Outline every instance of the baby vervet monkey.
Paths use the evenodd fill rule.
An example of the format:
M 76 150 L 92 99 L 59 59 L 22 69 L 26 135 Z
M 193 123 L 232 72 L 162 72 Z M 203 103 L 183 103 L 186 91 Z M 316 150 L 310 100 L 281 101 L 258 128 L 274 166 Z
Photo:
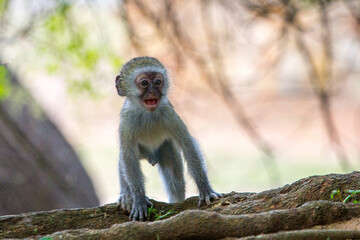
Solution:
M 122 209 L 130 212 L 129 220 L 137 220 L 144 221 L 147 217 L 147 207 L 152 205 L 145 193 L 143 175 L 140 166 L 140 159 L 147 159 L 150 164 L 158 166 L 169 197 L 169 203 L 185 200 L 185 183 L 183 173 L 183 165 L 181 151 L 187 163 L 189 171 L 199 190 L 199 205 L 205 203 L 210 205 L 211 199 L 219 199 L 222 195 L 215 192 L 210 185 L 207 175 L 203 157 L 196 141 L 190 134 L 186 126 L 176 112 L 167 97 L 167 93 L 169 86 L 169 79 L 166 68 L 154 57 L 138 57 L 130 60 L 123 66 L 115 81 L 118 94 L 126 97 L 124 105 L 121 111 L 121 117 L 119 131 L 120 139 L 119 174 L 121 191 L 118 202 Z

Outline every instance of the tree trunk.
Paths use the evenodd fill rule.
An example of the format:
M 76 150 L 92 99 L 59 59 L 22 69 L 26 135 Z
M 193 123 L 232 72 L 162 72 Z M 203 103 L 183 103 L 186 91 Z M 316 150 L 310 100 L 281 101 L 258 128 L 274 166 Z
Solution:
M 0 101 L 0 215 L 54 209 L 58 208 L 91 207 L 99 204 L 97 197 L 90 179 L 84 170 L 75 152 L 55 125 L 48 118 L 28 92 L 17 79 L 15 75 L 8 71 L 7 77 L 11 82 L 11 95 L 4 100 Z

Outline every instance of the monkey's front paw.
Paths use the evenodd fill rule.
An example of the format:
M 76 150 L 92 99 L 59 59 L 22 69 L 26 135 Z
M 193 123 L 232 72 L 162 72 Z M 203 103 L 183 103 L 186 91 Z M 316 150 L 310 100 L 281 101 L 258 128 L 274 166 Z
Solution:
M 133 205 L 132 200 L 132 196 L 129 194 L 120 194 L 119 201 L 118 199 L 118 204 L 123 210 L 129 212 L 130 214 L 132 206 Z
M 151 206 L 152 204 L 147 198 L 146 201 L 142 202 L 138 201 L 134 202 L 129 218 L 129 220 L 135 221 L 138 220 L 142 221 L 147 220 L 148 216 L 148 206 Z
M 211 200 L 217 200 L 222 197 L 222 195 L 212 190 L 209 191 L 204 193 L 200 193 L 199 200 L 199 201 L 198 205 L 201 206 L 205 203 L 208 205 L 212 204 L 211 203 Z

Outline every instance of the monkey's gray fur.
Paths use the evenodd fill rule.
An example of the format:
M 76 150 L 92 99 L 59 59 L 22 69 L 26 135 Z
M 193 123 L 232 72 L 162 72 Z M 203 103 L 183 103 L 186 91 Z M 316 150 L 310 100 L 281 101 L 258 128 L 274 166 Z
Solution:
M 215 192 L 211 187 L 208 180 L 203 157 L 196 141 L 189 133 L 187 128 L 183 122 L 174 110 L 166 95 L 169 85 L 169 81 L 166 69 L 156 58 L 146 57 L 139 57 L 131 60 L 124 65 L 116 81 L 116 85 L 119 95 L 127 97 L 121 112 L 121 116 L 119 132 L 120 138 L 119 173 L 121 191 L 119 199 L 119 204 L 125 210 L 130 211 L 130 219 L 135 220 L 143 220 L 147 218 L 147 206 L 151 205 L 145 194 L 144 181 L 139 160 L 146 159 L 153 165 L 157 164 L 165 186 L 170 202 L 174 202 L 184 200 L 185 196 L 185 183 L 183 173 L 183 165 L 180 151 L 182 151 L 187 162 L 189 171 L 199 189 L 199 204 L 205 203 L 210 204 L 210 199 L 217 199 L 222 196 Z M 158 106 L 155 111 L 149 111 L 143 107 L 139 99 L 140 93 L 135 84 L 135 78 L 140 74 L 146 72 L 157 72 L 162 74 L 164 78 L 164 84 L 162 95 Z

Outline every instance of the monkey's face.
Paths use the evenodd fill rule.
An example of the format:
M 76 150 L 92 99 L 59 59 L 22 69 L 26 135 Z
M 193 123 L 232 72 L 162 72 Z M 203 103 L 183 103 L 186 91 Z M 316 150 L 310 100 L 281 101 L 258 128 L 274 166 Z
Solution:
M 164 84 L 164 78 L 162 74 L 157 72 L 145 72 L 138 75 L 135 80 L 135 83 L 137 87 L 140 91 L 139 99 L 144 108 L 151 112 L 157 109 L 158 106 L 161 98 L 163 94 L 162 93 L 163 88 Z

